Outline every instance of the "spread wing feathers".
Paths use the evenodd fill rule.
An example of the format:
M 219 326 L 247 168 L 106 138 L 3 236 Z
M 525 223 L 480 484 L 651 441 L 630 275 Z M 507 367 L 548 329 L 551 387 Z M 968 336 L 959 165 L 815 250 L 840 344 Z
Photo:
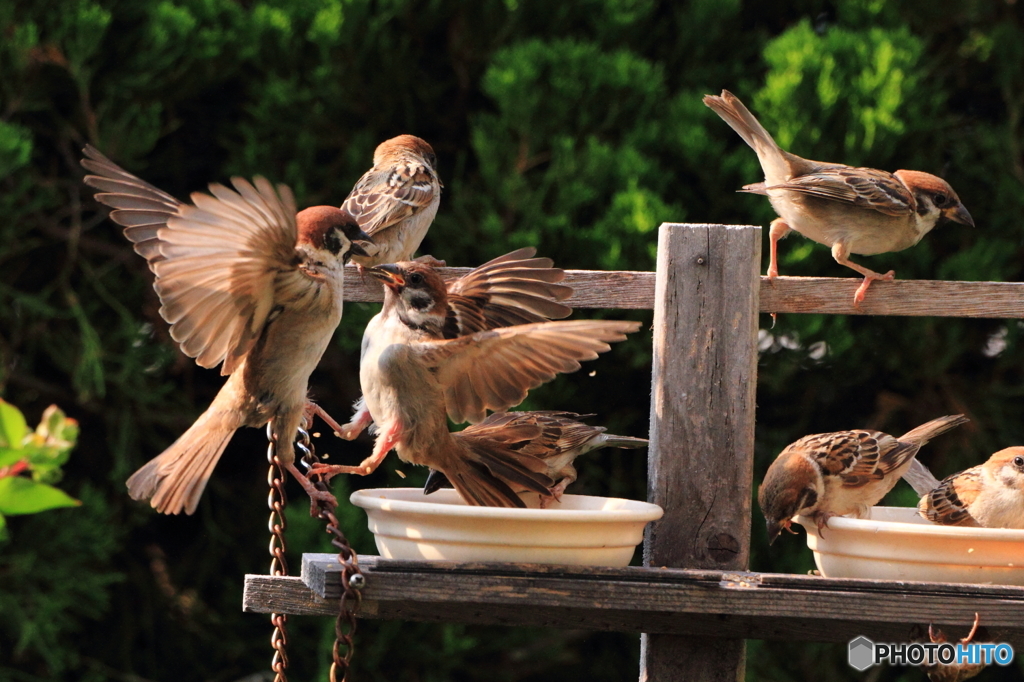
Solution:
M 768 190 L 779 189 L 791 190 L 824 199 L 847 203 L 893 216 L 908 215 L 916 209 L 916 202 L 911 192 L 893 174 L 880 170 L 836 165 L 820 168 L 811 173 L 793 177 L 788 182 L 769 186 L 759 183 L 743 189 L 750 192 L 767 194 Z
M 918 507 L 919 515 L 936 524 L 945 525 L 978 526 L 977 522 L 970 514 L 968 509 L 978 496 L 982 488 L 982 473 L 983 467 L 979 465 L 944 479 L 939 486 L 920 499 Z
M 170 332 L 184 352 L 204 367 L 213 367 L 223 361 L 222 374 L 231 374 L 256 341 L 271 312 L 276 287 L 287 287 L 287 277 L 301 278 L 295 254 L 297 235 L 295 202 L 290 189 L 282 184 L 274 188 L 265 178 L 256 177 L 253 184 L 238 177 L 232 179 L 234 190 L 218 184 L 210 184 L 211 195 L 192 193 L 193 206 L 183 205 L 158 233 L 163 260 L 152 264 L 158 278 L 154 285 L 161 300 L 161 314 L 171 325 Z
M 422 363 L 435 372 L 444 390 L 449 417 L 456 423 L 482 421 L 487 410 L 503 410 L 522 402 L 529 390 L 550 380 L 557 374 L 579 370 L 580 361 L 594 359 L 601 353 L 610 349 L 609 343 L 624 340 L 626 334 L 637 330 L 641 323 L 629 321 L 577 320 L 526 324 L 478 333 L 451 340 L 418 343 L 413 348 Z
M 371 236 L 390 226 L 399 222 L 430 206 L 435 200 L 439 191 L 438 181 L 427 165 L 417 161 L 407 161 L 392 166 L 381 168 L 374 167 L 362 176 L 348 196 L 341 207 L 353 215 L 363 230 Z
M 528 246 L 490 261 L 448 284 L 449 314 L 445 329 L 445 338 L 452 338 L 490 329 L 564 318 L 571 314 L 571 308 L 558 302 L 572 295 L 573 287 L 557 284 L 564 279 L 564 271 L 554 267 L 549 258 L 533 258 L 536 249 Z
M 86 157 L 80 161 L 83 167 L 95 174 L 84 177 L 85 184 L 101 191 L 94 196 L 100 202 L 114 209 L 109 215 L 112 220 L 125 228 L 123 233 L 134 245 L 135 251 L 146 259 L 152 269 L 153 263 L 164 258 L 160 253 L 157 231 L 166 225 L 167 219 L 176 214 L 182 203 L 170 195 L 124 170 L 89 144 L 82 150 Z

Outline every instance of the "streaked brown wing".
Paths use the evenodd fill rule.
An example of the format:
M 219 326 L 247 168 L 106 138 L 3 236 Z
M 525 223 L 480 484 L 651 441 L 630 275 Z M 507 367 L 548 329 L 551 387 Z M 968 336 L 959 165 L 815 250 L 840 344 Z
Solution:
M 942 525 L 979 526 L 978 522 L 969 514 L 969 507 L 976 499 L 982 490 L 982 466 L 977 466 L 944 479 L 939 486 L 921 499 L 918 506 L 919 513 L 929 521 Z
M 837 201 L 875 210 L 888 215 L 897 216 L 909 214 L 917 208 L 912 193 L 891 173 L 875 169 L 837 166 L 822 168 L 812 173 L 795 177 L 786 183 L 746 190 L 757 193 L 764 193 L 772 189 L 785 189 L 799 192 L 820 198 Z
M 84 177 L 85 184 L 101 191 L 94 196 L 100 202 L 114 209 L 109 216 L 116 223 L 124 227 L 124 234 L 134 245 L 135 251 L 146 259 L 152 269 L 153 263 L 162 259 L 158 245 L 157 230 L 166 225 L 167 219 L 176 213 L 182 202 L 145 181 L 127 172 L 89 144 L 83 150 L 85 157 L 80 161 L 83 167 L 95 174 Z
M 494 259 L 448 284 L 448 297 L 449 313 L 445 328 L 445 338 L 452 338 L 496 328 L 564 318 L 571 314 L 572 309 L 558 302 L 572 295 L 572 287 L 558 284 L 564 277 L 564 270 L 552 267 L 552 260 L 545 258 L 533 258 L 536 250 L 530 246 Z
M 186 354 L 192 357 L 203 367 L 213 367 L 223 361 L 222 374 L 231 374 L 256 341 L 273 309 L 276 288 L 290 285 L 283 278 L 300 278 L 295 253 L 297 235 L 295 201 L 286 185 L 273 186 L 263 177 L 255 177 L 254 184 L 237 177 L 232 179 L 234 190 L 218 184 L 209 185 L 213 196 L 193 192 L 194 206 L 183 205 L 158 232 L 159 250 L 164 259 L 153 264 L 157 279 L 154 285 L 162 303 L 161 314 L 171 325 L 170 333 Z
M 413 215 L 429 206 L 434 200 L 437 189 L 437 182 L 429 168 L 419 162 L 403 162 L 392 167 L 374 168 L 363 175 L 348 196 L 341 207 L 351 213 L 365 232 L 371 236 Z
M 484 419 L 487 410 L 503 410 L 522 402 L 529 390 L 550 380 L 560 373 L 567 373 L 579 369 L 581 361 L 594 359 L 601 353 L 610 349 L 609 343 L 624 340 L 626 334 L 637 330 L 641 323 L 629 321 L 578 320 L 529 324 L 482 332 L 452 340 L 420 343 L 414 346 L 414 351 L 425 365 L 433 370 L 444 389 L 448 414 L 454 422 L 478 422 Z

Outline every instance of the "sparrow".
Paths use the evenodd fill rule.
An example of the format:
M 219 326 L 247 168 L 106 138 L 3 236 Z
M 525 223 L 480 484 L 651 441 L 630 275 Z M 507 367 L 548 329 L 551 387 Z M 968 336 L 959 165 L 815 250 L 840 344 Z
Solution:
M 918 505 L 918 512 L 924 518 L 939 525 L 969 526 L 997 528 L 1024 529 L 1024 447 L 1016 446 L 997 451 L 985 463 L 947 477 L 935 488 L 922 497 Z
M 361 228 L 373 238 L 373 243 L 366 248 L 368 255 L 355 255 L 352 260 L 362 267 L 409 260 L 420 245 L 436 215 L 443 186 L 437 174 L 437 158 L 431 146 L 420 138 L 410 135 L 401 135 L 381 143 L 375 150 L 372 168 L 360 178 L 340 208 L 354 216 Z
M 221 374 L 229 377 L 210 406 L 178 440 L 132 475 L 126 483 L 133 499 L 148 499 L 157 512 L 193 514 L 211 473 L 234 432 L 241 426 L 262 427 L 270 421 L 276 452 L 281 462 L 314 498 L 326 501 L 330 494 L 317 490 L 295 466 L 293 442 L 307 407 L 307 383 L 342 317 L 343 267 L 352 254 L 366 253 L 355 240 L 370 240 L 347 211 L 328 206 L 316 206 L 297 212 L 290 188 L 256 177 L 252 183 L 237 177 L 231 180 L 234 189 L 210 183 L 210 194 L 192 193 L 190 206 L 120 168 L 90 145 L 85 147 L 82 165 L 94 174 L 85 177 L 85 184 L 100 191 L 95 199 L 112 208 L 111 219 L 125 228 L 124 233 L 155 274 L 154 286 L 161 303 L 160 313 L 182 351 L 206 369 L 221 365 Z
M 790 530 L 791 519 L 799 514 L 814 519 L 819 529 L 825 528 L 830 517 L 852 514 L 860 519 L 894 487 L 922 446 L 933 438 L 969 421 L 963 414 L 937 418 L 916 428 L 897 439 L 885 433 L 869 430 L 852 430 L 806 436 L 787 446 L 770 466 L 758 491 L 759 504 L 766 519 L 769 543 L 773 543 L 783 529 Z
M 535 258 L 536 248 L 526 247 L 498 257 L 443 285 L 446 304 L 443 324 L 438 327 L 429 325 L 416 329 L 416 324 L 397 329 L 409 342 L 423 337 L 435 340 L 452 339 L 478 332 L 497 328 L 564 318 L 571 314 L 571 308 L 559 302 L 571 296 L 573 288 L 560 283 L 565 275 L 562 269 L 554 268 L 550 258 Z M 416 306 L 429 305 L 432 294 L 420 290 L 426 278 L 440 280 L 430 262 L 419 261 L 395 263 L 396 276 L 408 282 L 408 290 L 403 290 L 410 298 L 410 306 L 416 311 Z M 356 411 L 350 422 L 343 426 L 331 424 L 337 435 L 351 441 L 374 421 L 361 398 L 356 404 Z M 375 382 L 378 369 L 370 363 L 360 363 L 361 384 L 371 385 Z M 371 320 L 364 336 L 364 348 L 382 322 L 382 312 Z
M 860 304 L 873 280 L 893 280 L 895 272 L 880 274 L 849 260 L 850 254 L 869 255 L 900 251 L 916 244 L 934 227 L 940 216 L 973 227 L 974 221 L 949 184 L 939 177 L 919 171 L 901 170 L 891 173 L 881 170 L 807 160 L 783 150 L 736 96 L 724 89 L 721 96 L 706 95 L 703 101 L 734 129 L 756 153 L 765 175 L 765 182 L 744 186 L 740 191 L 766 195 L 779 217 L 770 226 L 770 263 L 767 275 L 770 280 L 778 276 L 777 242 L 792 230 L 832 249 L 833 259 L 865 276 L 854 297 L 855 304 Z
M 365 405 L 378 429 L 373 454 L 357 466 L 316 464 L 310 472 L 327 477 L 342 473 L 364 475 L 373 472 L 393 447 L 403 461 L 440 470 L 469 504 L 492 506 L 525 506 L 514 490 L 525 488 L 546 496 L 555 482 L 547 475 L 548 465 L 537 456 L 521 453 L 504 443 L 455 437 L 448 431 L 448 417 L 455 423 L 483 421 L 487 410 L 504 410 L 520 403 L 532 388 L 580 367 L 580 361 L 593 359 L 640 326 L 639 322 L 594 320 L 536 322 L 480 331 L 450 339 L 443 337 L 449 319 L 448 288 L 431 266 L 409 262 L 371 267 L 366 271 L 386 286 L 383 310 L 364 333 L 360 373 Z
M 570 412 L 546 411 L 500 412 L 492 414 L 483 421 L 451 435 L 456 439 L 480 439 L 503 444 L 519 452 L 539 457 L 547 466 L 547 476 L 556 482 L 547 496 L 542 498 L 542 507 L 547 499 L 558 501 L 568 485 L 576 480 L 578 474 L 573 466 L 575 458 L 589 452 L 607 447 L 631 449 L 646 447 L 649 442 L 645 439 L 607 434 L 605 427 L 587 425 L 580 420 L 594 415 L 582 415 Z M 430 494 L 443 487 L 452 487 L 442 472 L 432 470 L 424 486 L 424 494 Z

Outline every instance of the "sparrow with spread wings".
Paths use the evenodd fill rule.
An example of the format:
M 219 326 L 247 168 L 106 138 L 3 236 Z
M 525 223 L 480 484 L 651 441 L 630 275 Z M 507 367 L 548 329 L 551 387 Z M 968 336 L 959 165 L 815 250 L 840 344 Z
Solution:
M 723 89 L 721 96 L 706 95 L 703 101 L 734 129 L 756 153 L 765 175 L 765 182 L 745 186 L 741 191 L 767 195 L 779 218 L 771 222 L 769 280 L 778 276 L 777 243 L 792 230 L 832 249 L 833 259 L 865 276 L 855 295 L 855 304 L 861 303 L 872 281 L 894 279 L 894 271 L 880 274 L 849 260 L 850 254 L 869 255 L 900 251 L 916 244 L 934 228 L 940 216 L 973 227 L 974 221 L 946 180 L 924 172 L 901 170 L 891 173 L 880 170 L 807 160 L 782 150 L 767 131 L 735 95 Z
M 209 407 L 181 437 L 127 480 L 130 496 L 148 500 L 160 513 L 193 513 L 216 464 L 234 432 L 241 426 L 260 427 L 270 422 L 279 460 L 315 499 L 333 502 L 331 494 L 320 491 L 295 467 L 293 442 L 307 407 L 307 382 L 342 317 L 343 267 L 351 255 L 366 253 L 355 240 L 370 241 L 348 212 L 329 206 L 310 207 L 298 213 L 289 187 L 257 177 L 252 182 L 232 177 L 233 190 L 217 183 L 209 186 L 210 194 L 192 193 L 190 206 L 120 168 L 94 148 L 87 145 L 82 165 L 94 174 L 85 177 L 86 184 L 100 191 L 95 199 L 114 209 L 110 214 L 155 274 L 154 286 L 161 303 L 160 314 L 170 325 L 170 334 L 185 353 L 206 369 L 221 365 L 221 374 L 229 377 Z
M 969 421 L 963 414 L 937 418 L 916 428 L 898 438 L 873 430 L 852 430 L 806 436 L 787 446 L 770 466 L 758 491 L 758 502 L 766 519 L 769 543 L 773 542 L 783 530 L 789 530 L 792 517 L 800 515 L 812 518 L 820 529 L 826 527 L 829 517 L 851 514 L 861 518 L 890 491 L 908 468 L 922 446 L 932 439 Z
M 366 474 L 374 471 L 393 447 L 403 461 L 441 470 L 469 504 L 493 506 L 524 506 L 514 491 L 524 489 L 547 495 L 556 482 L 547 475 L 548 467 L 544 460 L 491 440 L 452 437 L 447 424 L 449 416 L 455 423 L 483 421 L 488 410 L 504 410 L 521 402 L 530 389 L 580 367 L 580 361 L 593 359 L 640 326 L 638 322 L 593 320 L 541 322 L 492 327 L 496 309 L 506 308 L 504 315 L 550 316 L 554 310 L 547 281 L 529 282 L 537 268 L 518 268 L 527 281 L 504 285 L 523 292 L 494 295 L 486 305 L 459 309 L 466 301 L 449 302 L 449 290 L 433 267 L 424 263 L 408 262 L 372 267 L 366 271 L 386 286 L 383 310 L 368 326 L 364 335 L 360 374 L 366 413 L 378 428 L 373 454 L 358 466 L 318 465 L 312 471 L 329 476 L 344 473 Z M 447 339 L 446 328 L 467 332 Z M 488 328 L 473 331 L 482 322 Z
M 439 206 L 442 186 L 437 173 L 437 158 L 431 146 L 420 138 L 410 135 L 401 135 L 381 143 L 375 150 L 373 167 L 361 177 L 340 208 L 354 216 L 361 228 L 372 237 L 373 243 L 366 247 L 367 255 L 355 255 L 352 261 L 363 267 L 409 260 L 419 247 L 435 217 Z

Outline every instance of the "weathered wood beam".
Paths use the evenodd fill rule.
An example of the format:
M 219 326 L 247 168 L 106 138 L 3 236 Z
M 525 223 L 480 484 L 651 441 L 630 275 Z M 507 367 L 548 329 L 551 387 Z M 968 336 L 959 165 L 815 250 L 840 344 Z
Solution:
M 644 566 L 744 570 L 748 567 L 751 516 L 750 495 L 753 468 L 758 316 L 758 271 L 760 260 L 761 228 L 744 226 L 662 224 L 659 233 L 653 333 L 652 393 L 647 500 L 665 508 L 664 516 L 646 527 Z M 745 641 L 741 638 L 669 635 L 646 631 L 642 636 L 640 682 L 743 680 L 745 667 Z
M 760 312 L 862 315 L 960 317 L 977 318 L 1024 318 L 1024 283 L 1008 282 L 970 282 L 923 280 L 896 280 L 892 282 L 874 282 L 864 302 L 859 308 L 853 306 L 853 295 L 860 283 L 860 278 L 782 277 L 770 282 L 763 275 L 760 279 Z M 652 309 L 654 300 L 655 276 L 654 272 L 567 270 L 565 282 L 577 289 L 567 303 L 576 308 Z M 359 302 L 381 302 L 382 287 L 370 277 L 360 278 L 353 268 L 346 268 L 345 300 Z M 439 271 L 446 280 L 468 273 L 469 268 L 443 268 Z
M 913 625 L 933 623 L 953 633 L 967 629 L 976 611 L 994 639 L 1024 646 L 1024 587 L 837 579 L 812 576 L 633 567 L 621 569 L 532 565 L 397 561 L 362 555 L 359 562 L 367 578 L 361 617 L 374 618 L 640 632 L 683 637 L 844 642 L 863 634 L 876 641 L 906 641 Z M 246 576 L 243 606 L 247 612 L 336 616 L 340 569 L 333 554 L 308 554 L 304 556 L 302 577 Z

